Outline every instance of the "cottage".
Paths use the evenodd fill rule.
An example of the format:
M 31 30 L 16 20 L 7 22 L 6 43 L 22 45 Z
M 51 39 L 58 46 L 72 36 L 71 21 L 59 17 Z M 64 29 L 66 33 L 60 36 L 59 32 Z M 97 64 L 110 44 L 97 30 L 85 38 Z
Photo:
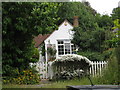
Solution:
M 71 41 L 73 37 L 74 32 L 72 31 L 73 27 L 77 27 L 78 25 L 78 18 L 79 17 L 75 16 L 73 22 L 73 26 L 68 20 L 64 20 L 64 22 L 59 25 L 58 30 L 56 30 L 50 34 L 42 35 L 41 34 L 34 38 L 35 43 L 36 41 L 35 46 L 36 47 L 39 49 L 40 58 L 39 56 L 39 61 L 44 62 L 48 62 L 53 60 L 63 55 L 69 54 L 73 54 L 76 49 L 75 45 L 72 43 L 71 42 Z

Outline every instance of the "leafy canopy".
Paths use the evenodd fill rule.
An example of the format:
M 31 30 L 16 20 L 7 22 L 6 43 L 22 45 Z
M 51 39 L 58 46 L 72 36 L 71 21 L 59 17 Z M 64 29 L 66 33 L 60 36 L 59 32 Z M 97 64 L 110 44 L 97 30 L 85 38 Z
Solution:
M 2 6 L 3 15 L 2 24 L 3 29 L 2 33 L 3 37 L 3 41 L 2 45 L 3 51 L 3 58 L 2 62 L 3 68 L 3 76 L 14 76 L 17 74 L 17 70 L 18 72 L 23 70 L 27 68 L 29 68 L 29 63 L 38 61 L 38 51 L 34 49 L 34 44 L 33 40 L 34 36 L 38 35 L 39 34 L 44 34 L 52 32 L 56 27 L 56 23 L 59 19 L 57 16 L 58 8 L 60 4 L 58 3 L 39 3 L 21 2 L 4 2 Z

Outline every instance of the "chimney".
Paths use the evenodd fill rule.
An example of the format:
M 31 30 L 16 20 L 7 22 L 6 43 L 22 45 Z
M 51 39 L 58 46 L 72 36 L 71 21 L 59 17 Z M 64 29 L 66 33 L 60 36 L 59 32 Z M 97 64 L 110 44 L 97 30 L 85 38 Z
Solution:
M 78 16 L 74 16 L 73 19 L 73 25 L 74 27 L 78 27 L 79 25 L 78 19 L 79 17 Z

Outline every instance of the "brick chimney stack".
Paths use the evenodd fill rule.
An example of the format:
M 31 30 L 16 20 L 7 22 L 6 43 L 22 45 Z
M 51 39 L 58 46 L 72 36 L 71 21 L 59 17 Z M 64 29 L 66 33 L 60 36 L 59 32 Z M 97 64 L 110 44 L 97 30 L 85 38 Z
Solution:
M 79 17 L 78 16 L 74 16 L 73 19 L 73 25 L 74 27 L 78 27 L 79 25 L 78 19 Z

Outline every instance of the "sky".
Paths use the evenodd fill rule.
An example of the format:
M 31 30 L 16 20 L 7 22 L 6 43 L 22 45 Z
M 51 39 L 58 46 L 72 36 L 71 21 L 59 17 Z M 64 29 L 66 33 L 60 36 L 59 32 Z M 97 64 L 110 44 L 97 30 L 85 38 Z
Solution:
M 84 1 L 88 1 L 93 9 L 94 9 L 99 13 L 103 15 L 106 14 L 110 15 L 112 12 L 113 8 L 114 8 L 118 7 L 118 3 L 120 0 L 84 0 Z M 72 0 L 75 1 L 81 1 L 83 0 Z

